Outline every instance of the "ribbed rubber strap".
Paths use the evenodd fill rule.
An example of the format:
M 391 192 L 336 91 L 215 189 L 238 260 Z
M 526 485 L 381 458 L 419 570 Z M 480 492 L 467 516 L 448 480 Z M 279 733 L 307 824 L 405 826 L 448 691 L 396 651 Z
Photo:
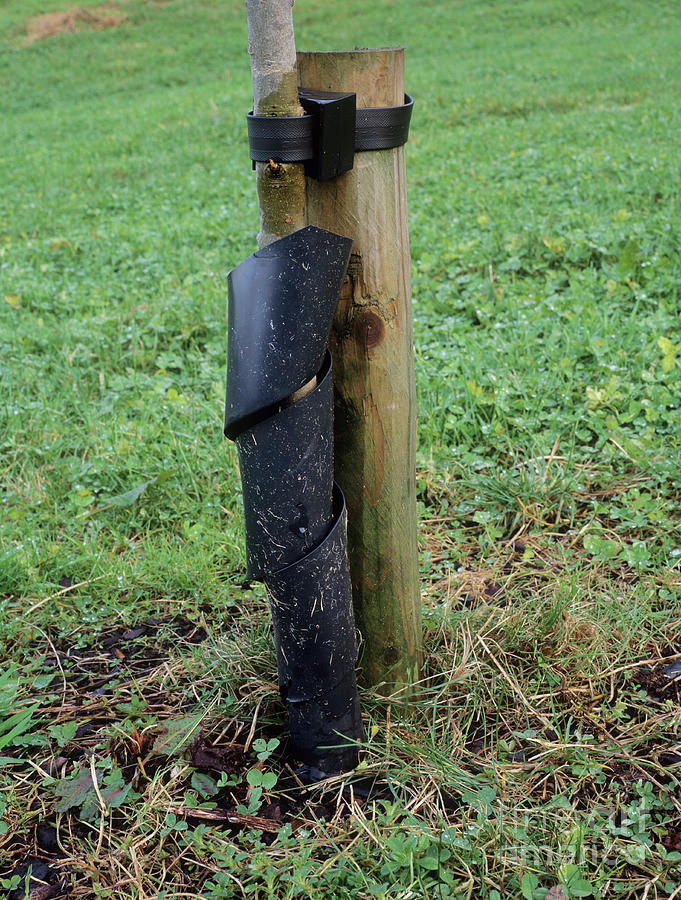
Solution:
M 355 152 L 375 150 L 389 149 L 401 146 L 407 142 L 414 101 L 410 95 L 406 94 L 403 106 L 390 107 L 358 108 L 356 112 L 355 145 Z
M 252 112 L 247 115 L 250 157 L 254 161 L 266 162 L 272 159 L 278 162 L 302 162 L 313 158 L 313 116 L 305 115 L 298 117 L 257 117 Z M 403 106 L 358 108 L 356 112 L 355 152 L 389 149 L 401 146 L 407 142 L 414 101 L 410 95 L 406 94 Z
M 305 115 L 298 117 L 255 117 L 252 112 L 247 114 L 248 134 L 251 160 L 265 162 L 273 159 L 279 162 L 301 162 L 313 158 L 313 116 Z

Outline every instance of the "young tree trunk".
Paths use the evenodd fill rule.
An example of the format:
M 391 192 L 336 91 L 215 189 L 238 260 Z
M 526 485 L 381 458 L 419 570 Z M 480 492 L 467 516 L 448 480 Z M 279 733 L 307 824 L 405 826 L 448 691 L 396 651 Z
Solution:
M 293 0 L 246 0 L 249 50 L 253 85 L 254 113 L 260 116 L 298 116 L 304 113 L 298 101 L 295 45 L 292 16 Z M 256 163 L 260 219 L 259 247 L 262 247 L 305 226 L 305 176 L 303 163 L 270 163 Z
M 422 644 L 417 548 L 415 479 L 416 405 L 412 339 L 411 286 L 404 147 L 356 153 L 353 170 L 328 182 L 307 181 L 307 222 L 353 238 L 354 245 L 330 344 L 334 360 L 336 477 L 346 496 L 348 508 L 348 542 L 356 620 L 364 642 L 361 658 L 361 678 L 368 684 L 386 683 L 394 688 L 418 679 Z M 301 88 L 356 92 L 358 108 L 402 105 L 404 101 L 404 52 L 398 49 L 298 53 L 298 71 Z

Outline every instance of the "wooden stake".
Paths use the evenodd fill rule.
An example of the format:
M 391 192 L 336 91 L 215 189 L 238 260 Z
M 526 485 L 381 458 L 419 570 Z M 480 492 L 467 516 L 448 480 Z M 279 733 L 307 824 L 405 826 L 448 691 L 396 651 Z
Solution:
M 331 338 L 336 396 L 336 476 L 347 498 L 349 518 L 349 550 L 356 620 L 364 642 L 361 656 L 362 678 L 366 684 L 386 683 L 395 688 L 418 679 L 422 645 L 417 546 L 415 482 L 416 404 L 413 359 L 410 267 L 404 148 L 356 153 L 353 171 L 325 183 L 307 179 L 307 222 L 353 238 L 354 247 Z M 358 107 L 401 105 L 404 101 L 404 49 L 298 53 L 298 77 L 301 88 L 356 92 Z

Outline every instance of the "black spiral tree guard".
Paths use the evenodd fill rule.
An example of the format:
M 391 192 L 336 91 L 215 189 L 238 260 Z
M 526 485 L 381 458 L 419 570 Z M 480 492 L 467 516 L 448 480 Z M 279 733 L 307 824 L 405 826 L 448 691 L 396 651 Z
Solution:
M 255 252 L 230 273 L 227 388 L 225 434 L 237 444 L 243 492 L 248 576 L 266 584 L 272 615 L 281 695 L 288 708 L 292 753 L 310 768 L 327 774 L 349 770 L 355 765 L 362 729 L 355 675 L 357 649 L 347 551 L 345 498 L 333 477 L 333 407 L 332 360 L 327 345 L 340 290 L 349 259 L 352 240 L 310 225 Z M 316 386 L 298 400 L 293 396 L 316 377 Z

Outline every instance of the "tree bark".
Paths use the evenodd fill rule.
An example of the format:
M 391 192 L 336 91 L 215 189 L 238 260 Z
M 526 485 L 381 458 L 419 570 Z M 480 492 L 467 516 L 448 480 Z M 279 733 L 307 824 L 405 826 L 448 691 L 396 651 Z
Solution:
M 298 102 L 295 46 L 292 15 L 293 0 L 246 0 L 248 31 L 248 44 L 253 85 L 254 113 L 260 116 L 296 116 L 305 113 Z M 305 226 L 305 176 L 303 163 L 270 163 L 256 163 L 256 175 L 260 214 L 260 229 L 257 246 L 262 247 Z
M 328 182 L 307 181 L 307 222 L 353 238 L 354 245 L 330 344 L 334 360 L 336 477 L 347 498 L 349 523 L 348 542 L 356 620 L 364 642 L 361 658 L 361 678 L 368 684 L 406 685 L 418 678 L 422 647 L 415 494 L 416 402 L 413 360 L 410 257 L 407 218 L 404 148 L 356 153 L 353 170 Z M 401 105 L 404 101 L 404 55 L 401 49 L 298 53 L 299 85 L 309 89 L 356 92 L 358 107 Z

